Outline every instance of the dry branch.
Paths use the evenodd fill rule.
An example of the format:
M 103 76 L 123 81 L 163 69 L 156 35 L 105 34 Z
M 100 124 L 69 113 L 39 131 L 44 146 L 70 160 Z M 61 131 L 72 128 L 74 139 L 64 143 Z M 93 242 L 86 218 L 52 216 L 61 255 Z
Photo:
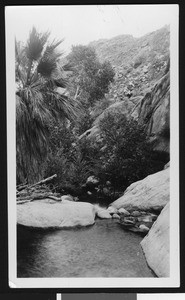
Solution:
M 61 201 L 60 194 L 51 192 L 51 191 L 47 185 L 44 184 L 49 181 L 50 181 L 57 176 L 56 174 L 52 176 L 42 180 L 36 183 L 29 186 L 27 185 L 23 185 L 22 186 L 20 191 L 17 191 L 17 204 L 19 204 L 27 202 L 39 200 L 43 200 L 47 198 L 50 198 L 56 201 Z M 24 186 L 24 189 L 22 189 L 23 186 Z
M 57 177 L 57 175 L 55 174 L 51 176 L 36 183 L 29 186 L 27 185 L 24 186 L 26 187 L 22 190 L 17 192 L 17 196 L 21 195 L 22 193 L 23 191 L 23 193 L 26 192 L 25 190 L 27 190 L 28 193 L 28 189 L 32 189 L 34 187 L 38 185 L 40 185 L 52 180 L 52 179 Z
M 47 198 L 60 202 L 61 202 L 61 198 L 53 196 L 49 195 L 51 196 L 46 196 L 42 198 L 33 198 L 27 199 L 26 197 L 24 198 L 19 198 L 21 199 L 17 201 L 17 204 L 21 204 L 33 201 L 40 200 L 38 201 L 45 200 Z

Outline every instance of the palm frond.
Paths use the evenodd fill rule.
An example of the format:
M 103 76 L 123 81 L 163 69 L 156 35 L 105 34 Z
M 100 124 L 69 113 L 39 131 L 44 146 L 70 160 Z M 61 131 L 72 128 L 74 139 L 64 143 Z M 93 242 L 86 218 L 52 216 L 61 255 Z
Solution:
M 25 47 L 16 41 L 15 42 L 16 66 L 16 82 L 17 86 L 16 95 L 16 134 L 17 156 L 17 172 L 20 176 L 33 177 L 32 175 L 35 174 L 35 180 L 37 180 L 41 170 L 41 165 L 45 160 L 48 148 L 49 138 L 49 123 L 56 119 L 62 120 L 67 119 L 74 121 L 79 113 L 78 102 L 73 100 L 57 90 L 57 88 L 65 88 L 67 84 L 66 76 L 63 76 L 64 71 L 59 64 L 59 59 L 61 55 L 56 49 L 62 41 L 55 41 L 48 43 L 49 32 L 42 34 L 37 32 L 34 26 Z
M 58 41 L 54 41 L 50 44 L 47 45 L 44 52 L 43 53 L 42 57 L 39 62 L 37 69 L 38 73 L 39 73 L 43 76 L 50 77 L 52 73 L 57 67 L 57 63 L 59 58 L 62 54 L 61 51 L 59 54 L 56 50 L 57 47 L 61 44 L 62 40 Z
M 38 60 L 41 55 L 42 52 L 49 36 L 50 34 L 49 32 L 43 33 L 45 34 L 38 33 L 38 32 L 35 27 L 33 27 L 31 32 L 30 33 L 29 38 L 27 42 L 27 44 L 25 49 L 27 57 L 32 61 L 37 60 Z
M 63 65 L 62 66 L 62 70 L 67 71 L 65 72 L 69 72 L 70 70 L 70 72 L 74 70 L 74 68 L 71 63 L 68 62 Z
M 80 110 L 76 102 L 71 98 L 63 94 L 59 94 L 58 92 L 53 92 L 51 96 L 52 100 L 52 107 L 57 113 L 58 118 L 66 118 L 72 121 L 75 121 L 80 112 Z
M 41 60 L 38 65 L 37 70 L 37 72 L 41 74 L 41 75 L 46 77 L 50 77 L 53 71 L 55 70 L 56 66 L 56 61 L 55 57 L 51 57 L 46 60 L 47 59 L 41 59 Z

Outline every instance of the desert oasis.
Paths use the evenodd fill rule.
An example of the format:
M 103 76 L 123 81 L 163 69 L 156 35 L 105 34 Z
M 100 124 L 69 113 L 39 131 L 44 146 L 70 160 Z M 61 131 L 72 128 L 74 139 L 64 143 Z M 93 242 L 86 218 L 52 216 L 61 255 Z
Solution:
M 93 41 L 86 45 L 74 45 L 67 55 L 61 54 L 62 41 L 52 40 L 48 32 L 40 32 L 36 27 L 32 28 L 25 43 L 15 40 L 16 106 L 16 172 L 17 188 L 16 192 L 17 222 L 17 277 L 169 277 L 169 212 L 170 128 L 170 28 L 167 24 L 160 29 L 137 38 L 130 35 L 120 35 L 113 38 Z

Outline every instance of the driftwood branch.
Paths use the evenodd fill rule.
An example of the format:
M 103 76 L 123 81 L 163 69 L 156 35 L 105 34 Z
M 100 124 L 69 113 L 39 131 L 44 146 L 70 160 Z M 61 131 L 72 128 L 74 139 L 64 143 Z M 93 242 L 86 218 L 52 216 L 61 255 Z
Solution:
M 53 178 L 57 177 L 57 174 L 52 175 L 54 176 L 49 177 L 38 182 L 28 187 L 31 188 L 37 185 L 43 184 L 47 182 L 52 180 Z
M 60 198 L 53 196 L 49 195 L 51 196 L 44 196 L 41 198 L 33 198 L 27 199 L 26 197 L 22 198 L 19 198 L 21 199 L 17 201 L 17 204 L 21 204 L 34 201 L 39 200 L 39 201 L 43 200 L 47 200 L 45 199 L 48 198 L 56 201 L 61 202 L 61 198 Z M 25 200 L 20 200 L 23 199 Z
M 36 186 L 40 185 L 52 180 L 52 179 L 57 177 L 57 174 L 55 174 L 51 176 L 36 183 L 29 186 L 27 185 L 24 186 L 24 189 L 21 188 L 21 189 L 22 190 L 17 192 L 17 196 L 21 195 L 22 194 L 26 192 L 23 190 L 27 189 L 25 190 L 31 189 Z

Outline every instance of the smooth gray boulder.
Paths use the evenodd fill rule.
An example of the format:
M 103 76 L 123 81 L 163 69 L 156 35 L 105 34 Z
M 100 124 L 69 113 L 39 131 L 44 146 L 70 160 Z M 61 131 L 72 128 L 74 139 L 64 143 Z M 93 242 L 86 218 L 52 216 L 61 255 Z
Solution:
M 118 212 L 118 211 L 115 207 L 109 206 L 107 209 L 107 210 L 109 213 L 110 214 L 117 214 Z
M 112 218 L 115 219 L 120 219 L 120 216 L 119 215 L 115 213 L 115 214 L 112 215 Z
M 65 201 L 66 200 L 70 201 L 74 201 L 73 197 L 70 195 L 64 195 L 61 197 L 61 201 Z
M 122 208 L 122 207 L 128 210 L 133 210 L 133 209 L 141 211 L 145 211 L 152 210 L 161 211 L 168 202 L 170 197 L 169 183 L 170 179 L 170 168 L 161 171 L 154 174 L 148 176 L 142 180 L 135 182 L 128 187 L 125 192 L 124 195 L 112 203 L 110 205 L 118 209 Z
M 102 219 L 108 219 L 112 218 L 112 217 L 108 210 L 102 207 L 97 204 L 94 205 L 95 209 L 95 212 L 96 216 Z
M 74 202 L 65 200 L 65 202 L 53 202 L 53 204 L 46 202 L 48 201 L 35 201 L 23 204 L 17 204 L 17 223 L 25 226 L 39 228 L 64 228 L 80 226 L 86 226 L 94 224 L 95 220 L 95 209 L 93 205 L 89 203 L 79 202 Z
M 129 216 L 130 214 L 128 211 L 123 208 L 120 208 L 118 211 L 118 213 L 126 216 Z
M 169 215 L 170 205 L 169 202 L 161 212 L 158 218 L 153 225 L 148 234 L 141 242 L 141 246 L 144 252 L 147 262 L 149 266 L 155 273 L 158 277 L 169 277 L 170 275 L 170 251 L 169 228 Z

